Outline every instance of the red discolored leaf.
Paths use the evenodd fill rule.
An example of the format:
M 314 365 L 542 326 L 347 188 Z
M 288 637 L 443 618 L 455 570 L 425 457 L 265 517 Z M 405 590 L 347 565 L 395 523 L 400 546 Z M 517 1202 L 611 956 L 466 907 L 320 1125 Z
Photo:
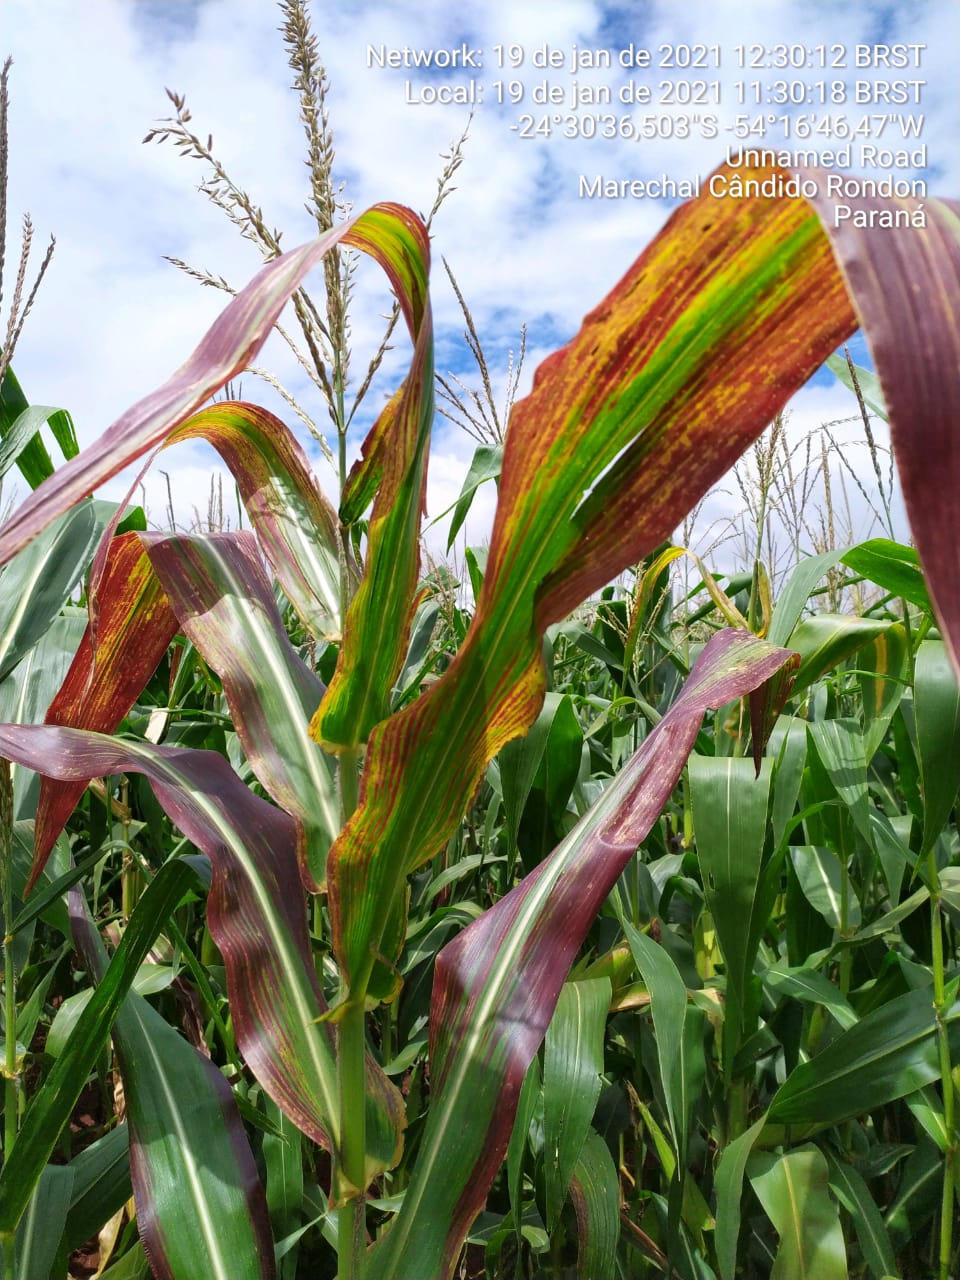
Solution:
M 822 180 L 814 204 L 820 213 L 869 344 L 887 408 L 895 457 L 911 529 L 955 672 L 960 678 L 960 540 L 953 515 L 960 487 L 960 326 L 960 201 L 860 196 L 844 198 L 853 215 L 837 224 L 835 199 L 828 198 Z M 927 225 L 875 225 L 867 232 L 855 220 L 878 224 L 891 216 L 912 218 L 921 209 Z
M 228 995 L 238 1043 L 252 1071 L 269 1095 L 308 1136 L 329 1149 L 337 1143 L 339 1109 L 334 1030 L 316 1020 L 327 1010 L 314 967 L 296 861 L 296 830 L 293 818 L 250 792 L 222 757 L 213 752 L 122 741 L 71 728 L 1 725 L 0 755 L 50 776 L 75 781 L 124 772 L 145 773 L 161 805 L 184 834 L 210 858 L 213 874 L 206 919 L 226 964 Z M 367 1119 L 369 1177 L 394 1165 L 399 1157 L 405 1108 L 398 1092 L 368 1058 Z
M 531 395 L 513 408 L 505 443 L 498 508 L 484 582 L 470 632 L 453 665 L 424 698 L 372 730 L 358 809 L 331 851 L 328 870 L 335 949 L 356 993 L 389 996 L 397 981 L 389 967 L 404 937 L 403 877 L 435 852 L 453 830 L 490 757 L 533 722 L 544 693 L 539 641 L 544 629 L 621 569 L 652 551 L 855 325 L 856 319 L 819 220 L 804 200 L 759 196 L 722 200 L 706 195 L 681 207 L 570 344 L 539 368 Z M 763 178 L 772 170 L 740 171 L 742 177 Z
M 136 533 L 127 533 L 109 540 L 94 623 L 88 625 L 66 677 L 47 712 L 46 723 L 110 733 L 116 729 L 152 677 L 177 629 L 177 621 L 163 590 L 153 572 Z M 34 861 L 27 886 L 28 893 L 41 873 L 56 840 L 86 787 L 87 779 L 66 781 L 43 777 L 36 817 Z
M 256 539 L 248 532 L 198 536 L 142 534 L 152 566 L 167 592 L 182 629 L 207 664 L 220 675 L 234 726 L 251 768 L 272 798 L 296 820 L 298 828 L 298 859 L 302 881 L 313 892 L 322 886 L 327 852 L 340 826 L 334 763 L 308 735 L 308 722 L 324 690 L 321 682 L 300 659 L 290 644 L 259 555 Z

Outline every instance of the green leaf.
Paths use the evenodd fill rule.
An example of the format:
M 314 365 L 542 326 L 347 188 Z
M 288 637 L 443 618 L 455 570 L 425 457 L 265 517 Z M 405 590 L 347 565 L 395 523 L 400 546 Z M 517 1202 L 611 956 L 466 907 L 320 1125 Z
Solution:
M 529 1132 L 538 1104 L 542 1105 L 541 1071 L 539 1057 L 533 1056 L 522 1085 L 514 1124 L 507 1151 L 507 1179 L 511 1210 L 519 1236 L 523 1220 L 522 1191 L 523 1166 Z
M 762 1116 L 747 1130 L 725 1145 L 716 1168 L 715 1183 L 717 1204 L 716 1219 L 716 1248 L 721 1280 L 734 1280 L 736 1265 L 741 1218 L 741 1206 L 743 1178 L 753 1146 L 766 1122 L 766 1116 Z
M 75 1174 L 70 1166 L 45 1165 L 41 1170 L 38 1182 L 16 1231 L 13 1244 L 16 1261 L 13 1273 L 15 1280 L 32 1280 L 55 1275 L 57 1270 L 58 1248 L 69 1206 Z M 5 1262 L 4 1253 L 10 1246 L 9 1237 L 0 1244 L 0 1262 Z
M 70 923 L 63 897 L 69 883 L 52 893 L 55 874 L 70 864 L 69 848 L 65 840 L 58 847 L 53 864 L 48 864 L 48 871 L 41 880 L 42 887 L 31 895 L 30 904 L 16 913 L 10 932 L 16 935 L 39 917 L 66 938 L 70 938 Z M 22 901 L 33 858 L 34 840 L 34 823 L 25 821 L 14 822 L 13 835 L 13 886 L 15 897 Z
M 828 775 L 832 786 L 849 813 L 867 848 L 874 848 L 874 832 L 872 821 L 873 806 L 868 793 L 867 760 L 864 741 L 858 723 L 846 719 L 817 720 L 808 725 L 808 732 L 817 755 Z
M 791 634 L 787 646 L 802 656 L 793 689 L 794 696 L 807 688 L 866 644 L 873 641 L 893 624 L 889 621 L 863 617 L 824 613 L 801 621 Z
M 881 537 L 861 543 L 843 554 L 842 562 L 856 573 L 880 586 L 886 591 L 932 615 L 933 611 L 917 550 Z
M 842 551 L 830 551 L 807 557 L 794 568 L 776 603 L 766 637 L 771 643 L 789 647 L 789 642 L 805 610 L 814 587 L 841 558 Z
M 765 759 L 758 778 L 752 761 L 739 757 L 709 757 L 692 754 L 687 767 L 698 857 L 707 904 L 713 917 L 726 972 L 726 1005 L 723 1056 L 726 1077 L 729 1081 L 735 1055 L 745 1038 L 755 1029 L 746 1017 L 747 996 L 759 943 L 777 891 L 766 886 L 763 875 L 763 855 L 773 763 Z
M 100 1280 L 150 1280 L 151 1274 L 151 1269 L 141 1243 L 137 1241 L 118 1261 L 110 1266 L 102 1274 Z
M 909 677 L 910 649 L 905 626 L 896 624 L 875 639 L 871 645 L 864 646 L 857 661 L 860 669 L 865 758 L 869 764 L 886 736 L 890 723 L 904 693 Z
M 857 380 L 864 402 L 872 412 L 887 422 L 888 418 L 880 382 L 876 374 L 862 366 L 854 365 Z M 849 390 L 854 391 L 854 382 L 846 359 L 836 355 L 832 355 L 826 359 L 826 365 Z
M 686 987 L 673 961 L 664 949 L 632 926 L 628 921 L 623 921 L 624 931 L 637 967 L 650 994 L 650 1002 L 660 1075 L 678 1163 L 677 1167 L 681 1177 L 686 1168 L 686 1153 L 692 1097 L 689 1085 L 691 1077 L 702 1076 L 702 1063 L 698 1071 L 687 1059 L 687 1044 L 685 1034 L 688 1008 Z
M 92 504 L 85 503 L 62 517 L 8 564 L 0 577 L 0 681 L 6 676 L 51 626 L 91 558 L 96 547 L 97 525 Z
M 793 816 L 802 783 L 807 751 L 806 721 L 785 715 L 780 717 L 771 734 L 766 753 L 776 761 L 771 808 L 771 823 L 774 846 L 779 847 L 784 838 L 788 824 Z
M 804 967 L 791 968 L 784 965 L 771 965 L 763 974 L 763 983 L 776 993 L 798 999 L 806 1003 L 827 1008 L 842 1029 L 847 1030 L 857 1022 L 857 1015 L 839 989 L 822 974 L 816 970 Z
M 257 1280 L 274 1276 L 274 1252 L 265 1199 L 248 1143 L 229 1088 L 220 1070 L 188 1043 L 142 998 L 129 996 L 118 1016 L 114 1038 L 124 1086 L 130 1135 L 130 1162 L 139 1229 L 156 1271 L 158 1264 L 175 1280 L 194 1280 L 198 1275 L 218 1280 Z
M 936 1145 L 922 1134 L 920 1141 L 906 1162 L 901 1174 L 895 1197 L 885 1212 L 885 1224 L 895 1248 L 900 1248 L 918 1235 L 940 1207 L 944 1174 L 943 1156 Z
M 619 1202 L 619 1182 L 616 1167 L 607 1145 L 594 1129 L 589 1129 L 571 1175 L 570 1196 L 577 1217 L 578 1233 L 578 1251 L 577 1274 L 583 1280 L 594 1280 L 614 1274 L 620 1231 Z
M 93 987 L 88 987 L 64 999 L 57 1009 L 50 1026 L 43 1051 L 56 1059 L 65 1049 L 80 1017 L 95 992 Z M 145 995 L 158 988 L 154 975 L 159 966 L 151 964 L 140 965 L 131 985 L 131 991 L 139 995 Z M 163 987 L 168 987 L 172 979 L 172 972 L 169 966 L 163 966 L 164 974 Z
M 855 1168 L 828 1149 L 825 1153 L 829 1166 L 830 1186 L 852 1217 L 861 1251 L 870 1270 L 875 1277 L 895 1276 L 899 1269 L 882 1215 L 863 1177 Z
M 599 1095 L 604 1062 L 604 1035 L 611 994 L 611 984 L 607 978 L 567 983 L 561 990 L 556 1009 L 545 1036 L 543 1086 L 544 1112 L 544 1175 L 546 1191 L 546 1228 L 551 1234 L 555 1230 L 566 1198 L 569 1182 L 590 1128 Z
M 479 444 L 476 449 L 456 504 L 448 535 L 447 549 L 448 553 L 457 535 L 465 520 L 477 491 L 482 484 L 491 480 L 499 480 L 502 465 L 503 445 Z
M 439 598 L 429 597 L 421 602 L 416 611 L 411 629 L 408 650 L 393 693 L 395 703 L 415 689 L 419 692 L 423 678 L 435 658 L 430 651 L 430 644 L 442 606 Z
M 925 1131 L 934 1141 L 945 1155 L 949 1144 L 949 1137 L 943 1113 L 943 1105 L 932 1086 L 927 1086 L 906 1098 L 906 1104 L 915 1118 Z
M 511 847 L 516 850 L 521 817 L 545 752 L 552 725 L 565 695 L 551 692 L 546 694 L 539 714 L 525 735 L 505 745 L 499 756 L 506 834 Z
M 806 899 L 831 927 L 837 930 L 852 930 L 860 923 L 860 903 L 848 877 L 847 887 L 844 891 L 842 868 L 837 854 L 829 848 L 811 845 L 790 846 L 789 851 L 793 867 Z
M 62 419 L 68 417 L 63 410 L 47 406 L 31 406 L 23 410 L 7 424 L 6 406 L 4 406 L 3 418 L 4 428 L 0 442 L 0 479 L 6 474 L 10 468 L 21 456 L 34 439 L 42 446 L 38 433 L 40 426 L 55 417 Z
M 56 619 L 49 629 L 20 662 L 10 677 L 0 683 L 0 721 L 27 724 L 41 722 L 64 679 L 84 632 L 86 619 L 82 610 L 72 610 L 67 605 L 65 615 Z M 40 785 L 36 778 L 16 766 L 12 769 L 14 785 L 14 815 L 17 820 L 34 819 Z
M 807 1146 L 779 1155 L 763 1153 L 751 1157 L 749 1173 L 751 1184 L 780 1238 L 779 1248 L 770 1273 L 770 1280 L 847 1280 L 846 1251 L 837 1208 L 828 1193 L 828 1167 L 824 1156 L 816 1147 Z
M 123 1083 L 129 1139 L 129 1163 L 139 1231 L 155 1270 L 171 1280 L 190 1280 L 199 1274 L 217 1280 L 274 1280 L 274 1251 L 266 1204 L 253 1155 L 231 1091 L 221 1071 L 181 1036 L 143 998 L 131 991 L 120 1007 L 112 1034 Z M 107 968 L 107 955 L 79 889 L 70 894 L 75 941 L 90 973 L 103 975 Z
M 70 1207 L 63 1232 L 62 1251 L 67 1254 L 78 1248 L 101 1228 L 124 1204 L 132 1194 L 129 1154 L 129 1132 L 126 1125 L 118 1124 L 105 1135 L 76 1155 L 70 1163 L 74 1176 Z
M 519 839 L 524 865 L 528 870 L 549 853 L 566 833 L 573 821 L 572 814 L 568 814 L 568 803 L 580 773 L 582 758 L 583 734 L 569 695 L 556 696 L 547 694 L 544 709 L 551 708 L 548 733 L 531 792 L 527 799 L 520 824 Z M 505 793 L 509 787 L 510 767 L 508 754 L 506 768 L 501 762 L 501 780 Z M 509 754 L 512 743 L 503 750 Z
M 7 369 L 0 386 L 0 437 L 5 442 L 10 441 L 10 454 L 15 454 L 20 471 L 30 488 L 35 490 L 54 470 L 53 464 L 42 438 L 35 433 L 21 446 L 14 426 L 30 406 L 11 367 Z
M 940 1071 L 932 990 L 928 987 L 907 992 L 873 1010 L 813 1058 L 797 1066 L 775 1094 L 769 1110 L 769 1122 L 777 1124 L 822 1125 L 838 1123 L 850 1117 L 863 1114 L 912 1093 L 940 1077 Z M 944 1017 L 954 1055 L 960 1050 L 960 1000 L 954 999 Z
M 146 889 L 135 909 L 105 976 L 81 1016 L 68 1045 L 47 1076 L 27 1110 L 14 1147 L 0 1173 L 0 1231 L 12 1231 L 20 1220 L 62 1129 L 66 1124 L 134 977 L 164 923 L 179 902 L 193 877 L 187 865 L 177 861 L 166 864 Z M 3 754 L 12 754 L 4 742 Z M 58 1240 L 62 1229 L 55 1232 Z
M 263 1154 L 266 1176 L 265 1191 L 274 1238 L 279 1241 L 300 1229 L 303 1217 L 304 1185 L 302 1139 L 300 1132 L 271 1101 L 267 1099 L 267 1113 L 277 1127 L 277 1134 L 265 1134 L 263 1140 Z M 283 1256 L 282 1275 L 295 1276 L 297 1252 L 295 1247 Z
M 946 646 L 942 641 L 926 640 L 920 646 L 916 659 L 914 686 L 917 738 L 924 811 L 922 857 L 931 849 L 949 817 L 960 783 L 960 686 L 952 668 Z

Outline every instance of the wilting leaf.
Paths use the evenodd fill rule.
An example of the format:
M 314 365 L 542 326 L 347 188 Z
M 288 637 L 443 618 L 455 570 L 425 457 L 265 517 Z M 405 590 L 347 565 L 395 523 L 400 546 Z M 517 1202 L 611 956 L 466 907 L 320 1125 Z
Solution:
M 364 444 L 362 456 L 348 480 L 341 507 L 341 518 L 348 524 L 362 515 L 368 493 L 376 481 L 376 496 L 368 524 L 364 574 L 348 612 L 336 671 L 310 728 L 316 738 L 332 750 L 351 749 L 366 741 L 372 727 L 389 713 L 389 695 L 403 664 L 416 603 L 415 591 L 419 570 L 419 528 L 425 501 L 428 448 L 434 408 L 433 377 L 434 367 L 432 317 L 427 289 L 430 259 L 429 240 L 425 227 L 410 220 L 400 252 L 382 253 L 381 244 L 399 244 L 398 235 L 372 237 L 366 242 L 353 238 L 385 268 L 400 302 L 414 346 L 410 369 L 403 386 L 382 412 Z
M 166 446 L 199 437 L 219 451 L 236 481 L 245 508 L 260 545 L 286 595 L 306 627 L 316 637 L 340 637 L 340 594 L 337 519 L 334 509 L 318 488 L 305 454 L 288 427 L 278 417 L 259 407 L 241 402 L 220 402 L 199 411 L 169 434 Z
M 202 657 L 221 677 L 234 726 L 249 764 L 271 797 L 298 821 L 298 860 L 304 885 L 313 890 L 322 885 L 327 852 L 340 825 L 333 763 L 309 737 L 308 723 L 324 686 L 298 657 L 288 639 L 252 535 L 243 532 L 199 537 L 143 535 L 148 555 L 183 630 Z
M 338 243 L 350 244 L 375 254 L 399 280 L 405 280 L 414 266 L 407 255 L 423 236 L 422 222 L 412 212 L 398 205 L 378 204 L 313 241 L 270 261 L 229 303 L 189 358 L 168 380 L 125 412 L 96 442 L 49 476 L 0 529 L 0 564 L 5 563 L 53 519 L 152 448 L 163 443 L 175 427 L 204 405 L 211 395 L 252 362 L 269 335 L 284 306 L 310 270 Z
M 838 343 L 854 329 L 856 320 L 818 217 L 801 201 L 704 199 L 683 205 L 612 293 L 586 320 L 578 336 L 541 366 L 531 395 L 515 405 L 506 434 L 498 508 L 484 580 L 470 631 L 451 667 L 424 698 L 372 730 L 358 809 L 331 851 L 328 876 L 335 949 L 357 1000 L 367 994 L 388 997 L 397 985 L 389 968 L 403 940 L 403 878 L 448 839 L 491 756 L 533 722 L 543 698 L 540 634 L 598 586 L 663 543 L 684 513 L 727 468 Z
M 710 639 L 679 698 L 579 825 L 524 881 L 448 944 L 438 957 L 431 1011 L 431 1107 L 414 1174 L 398 1218 L 371 1254 L 370 1275 L 375 1280 L 404 1280 L 449 1274 L 469 1225 L 483 1204 L 510 1137 L 518 1097 L 526 1071 L 544 1035 L 565 978 L 583 938 L 617 878 L 660 813 L 693 746 L 705 709 L 722 705 L 770 677 L 791 655 L 749 635 L 724 631 Z
M 325 1010 L 311 952 L 296 861 L 295 820 L 249 791 L 222 757 L 213 752 L 120 741 L 84 731 L 43 726 L 0 726 L 0 754 L 53 776 L 77 780 L 125 772 L 145 773 L 162 806 L 183 833 L 210 858 L 214 874 L 206 911 L 209 928 L 226 962 L 228 995 L 237 1038 L 249 1067 L 268 1093 L 310 1138 L 328 1147 L 337 1143 L 338 1087 L 332 1030 L 314 1022 Z M 368 1059 L 367 1123 L 369 1176 L 394 1165 L 399 1155 L 404 1108 L 399 1094 Z
M 832 202 L 821 183 L 813 203 L 820 213 L 865 330 L 890 423 L 891 438 L 912 533 L 955 670 L 960 676 L 960 549 L 952 520 L 943 518 L 960 486 L 960 450 L 956 446 L 956 425 L 960 417 L 960 333 L 955 320 L 960 311 L 960 203 L 954 200 L 923 201 L 926 228 L 912 227 L 906 236 L 897 228 L 879 228 L 865 235 L 849 221 L 834 227 Z M 916 210 L 917 201 L 862 196 L 852 204 L 866 212 L 889 208 Z

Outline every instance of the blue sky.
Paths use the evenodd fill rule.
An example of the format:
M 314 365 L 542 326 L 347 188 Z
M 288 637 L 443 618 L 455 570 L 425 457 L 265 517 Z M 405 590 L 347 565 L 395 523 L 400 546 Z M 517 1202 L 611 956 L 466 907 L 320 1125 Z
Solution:
M 666 219 L 671 203 L 654 199 L 593 201 L 578 197 L 577 175 L 603 173 L 625 178 L 706 176 L 724 157 L 723 138 L 649 141 L 520 137 L 516 124 L 524 110 L 543 118 L 529 98 L 542 80 L 569 90 L 570 71 L 532 67 L 537 49 L 657 47 L 667 44 L 722 46 L 719 117 L 735 115 L 734 84 L 754 74 L 736 69 L 734 47 L 925 42 L 922 70 L 764 71 L 764 79 L 923 77 L 922 111 L 932 194 L 960 190 L 960 108 L 954 56 L 960 44 L 960 2 L 949 0 L 868 3 L 863 0 L 642 0 L 612 4 L 591 0 L 390 0 L 317 0 L 312 11 L 328 72 L 338 174 L 355 209 L 385 198 L 429 209 L 445 152 L 468 124 L 468 107 L 406 104 L 405 85 L 482 82 L 485 99 L 471 123 L 463 165 L 434 226 L 438 369 L 477 382 L 462 340 L 463 323 L 438 259 L 447 258 L 471 308 L 501 395 L 509 354 L 527 325 L 526 389 L 541 358 L 569 337 Z M 142 136 L 169 108 L 165 86 L 185 94 L 199 134 L 212 133 L 218 155 L 292 247 L 311 237 L 300 128 L 272 0 L 5 0 L 0 52 L 13 54 L 8 269 L 21 213 L 31 212 L 40 242 L 54 232 L 58 248 L 14 362 L 30 399 L 71 409 L 82 440 L 90 440 L 183 361 L 225 300 L 169 267 L 162 255 L 178 256 L 240 285 L 257 269 L 258 256 L 195 190 L 201 168 L 165 147 L 141 146 Z M 463 42 L 485 52 L 481 74 L 370 68 L 367 47 L 456 48 Z M 432 516 L 454 501 L 472 452 L 473 442 L 441 419 L 438 423 L 428 499 Z M 389 299 L 372 265 L 360 270 L 352 317 L 356 369 L 375 346 Z M 796 435 L 853 413 L 849 396 L 822 374 L 792 404 L 791 431 Z M 182 521 L 206 505 L 211 459 L 184 449 L 165 458 Z M 526 101 L 519 108 L 493 103 L 494 47 L 522 45 L 526 64 L 501 76 L 522 81 Z M 262 358 L 321 420 L 314 394 L 279 343 Z M 660 73 L 615 69 L 576 75 L 586 85 L 662 80 Z M 482 540 L 492 511 L 493 492 L 479 500 L 467 536 Z M 399 342 L 368 412 L 403 374 Z M 151 516 L 162 519 L 167 494 L 156 473 L 146 487 Z M 268 389 L 247 377 L 243 394 L 278 408 Z M 333 493 L 333 475 L 311 445 L 320 481 Z

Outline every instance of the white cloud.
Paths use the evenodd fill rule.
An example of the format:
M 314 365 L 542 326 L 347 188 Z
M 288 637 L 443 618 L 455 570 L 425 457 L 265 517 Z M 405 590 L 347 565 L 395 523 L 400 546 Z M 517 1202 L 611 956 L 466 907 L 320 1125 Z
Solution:
M 178 274 L 161 259 L 171 253 L 241 284 L 259 264 L 255 253 L 192 188 L 203 174 L 197 162 L 179 159 L 170 145 L 143 147 L 139 141 L 159 116 L 171 113 L 164 86 L 186 94 L 199 135 L 213 134 L 218 155 L 294 246 L 314 232 L 303 206 L 308 190 L 300 126 L 277 28 L 280 14 L 268 0 L 88 0 L 6 0 L 4 32 L 12 56 L 10 240 L 19 214 L 30 209 L 40 237 L 55 231 L 58 249 L 15 358 L 15 367 L 29 398 L 70 408 L 85 443 L 182 362 L 226 299 Z M 509 128 L 519 109 L 493 106 L 494 45 L 520 44 L 527 53 L 524 67 L 502 79 L 522 79 L 527 98 L 541 81 L 567 85 L 568 73 L 529 66 L 537 48 L 657 47 L 661 42 L 723 46 L 722 114 L 734 111 L 735 44 L 926 42 L 923 72 L 843 72 L 843 78 L 924 75 L 925 130 L 938 190 L 956 191 L 958 110 L 953 61 L 960 7 L 929 0 L 925 4 L 767 0 L 691 0 L 687 3 L 604 4 L 597 0 L 469 0 L 456 6 L 412 0 L 327 0 L 312 7 L 327 71 L 338 166 L 356 208 L 384 198 L 426 210 L 433 201 L 441 154 L 466 126 L 466 107 L 403 105 L 403 83 L 415 73 L 367 66 L 367 45 L 483 48 L 486 101 L 474 117 L 455 191 L 434 224 L 434 252 L 449 259 L 484 341 L 503 365 L 492 370 L 502 387 L 507 348 L 516 346 L 520 323 L 529 323 L 525 389 L 541 356 L 567 338 L 638 254 L 669 211 L 655 200 L 594 202 L 576 198 L 576 174 L 602 172 L 628 177 L 705 174 L 723 157 L 722 140 L 613 141 L 522 138 Z M 376 345 L 389 298 L 375 267 L 359 271 L 353 319 L 357 369 Z M 474 444 L 443 426 L 428 495 L 433 514 L 455 499 Z M 438 265 L 433 284 L 442 371 L 467 369 L 460 342 L 463 325 L 455 298 Z M 170 457 L 182 519 L 205 507 L 210 463 L 192 453 L 183 464 Z M 814 424 L 850 413 L 848 393 L 821 387 L 794 419 Z M 326 414 L 281 344 L 271 343 L 270 360 L 326 430 Z M 310 450 L 329 492 L 329 472 L 293 416 L 248 376 L 243 392 L 283 412 Z M 583 84 L 649 82 L 651 73 L 618 68 L 576 73 Z M 398 338 L 368 412 L 402 373 L 405 338 Z M 489 486 L 478 498 L 468 535 L 482 538 L 494 495 Z M 166 493 L 153 477 L 150 503 L 164 510 Z M 689 107 L 663 108 L 664 116 L 689 114 Z

